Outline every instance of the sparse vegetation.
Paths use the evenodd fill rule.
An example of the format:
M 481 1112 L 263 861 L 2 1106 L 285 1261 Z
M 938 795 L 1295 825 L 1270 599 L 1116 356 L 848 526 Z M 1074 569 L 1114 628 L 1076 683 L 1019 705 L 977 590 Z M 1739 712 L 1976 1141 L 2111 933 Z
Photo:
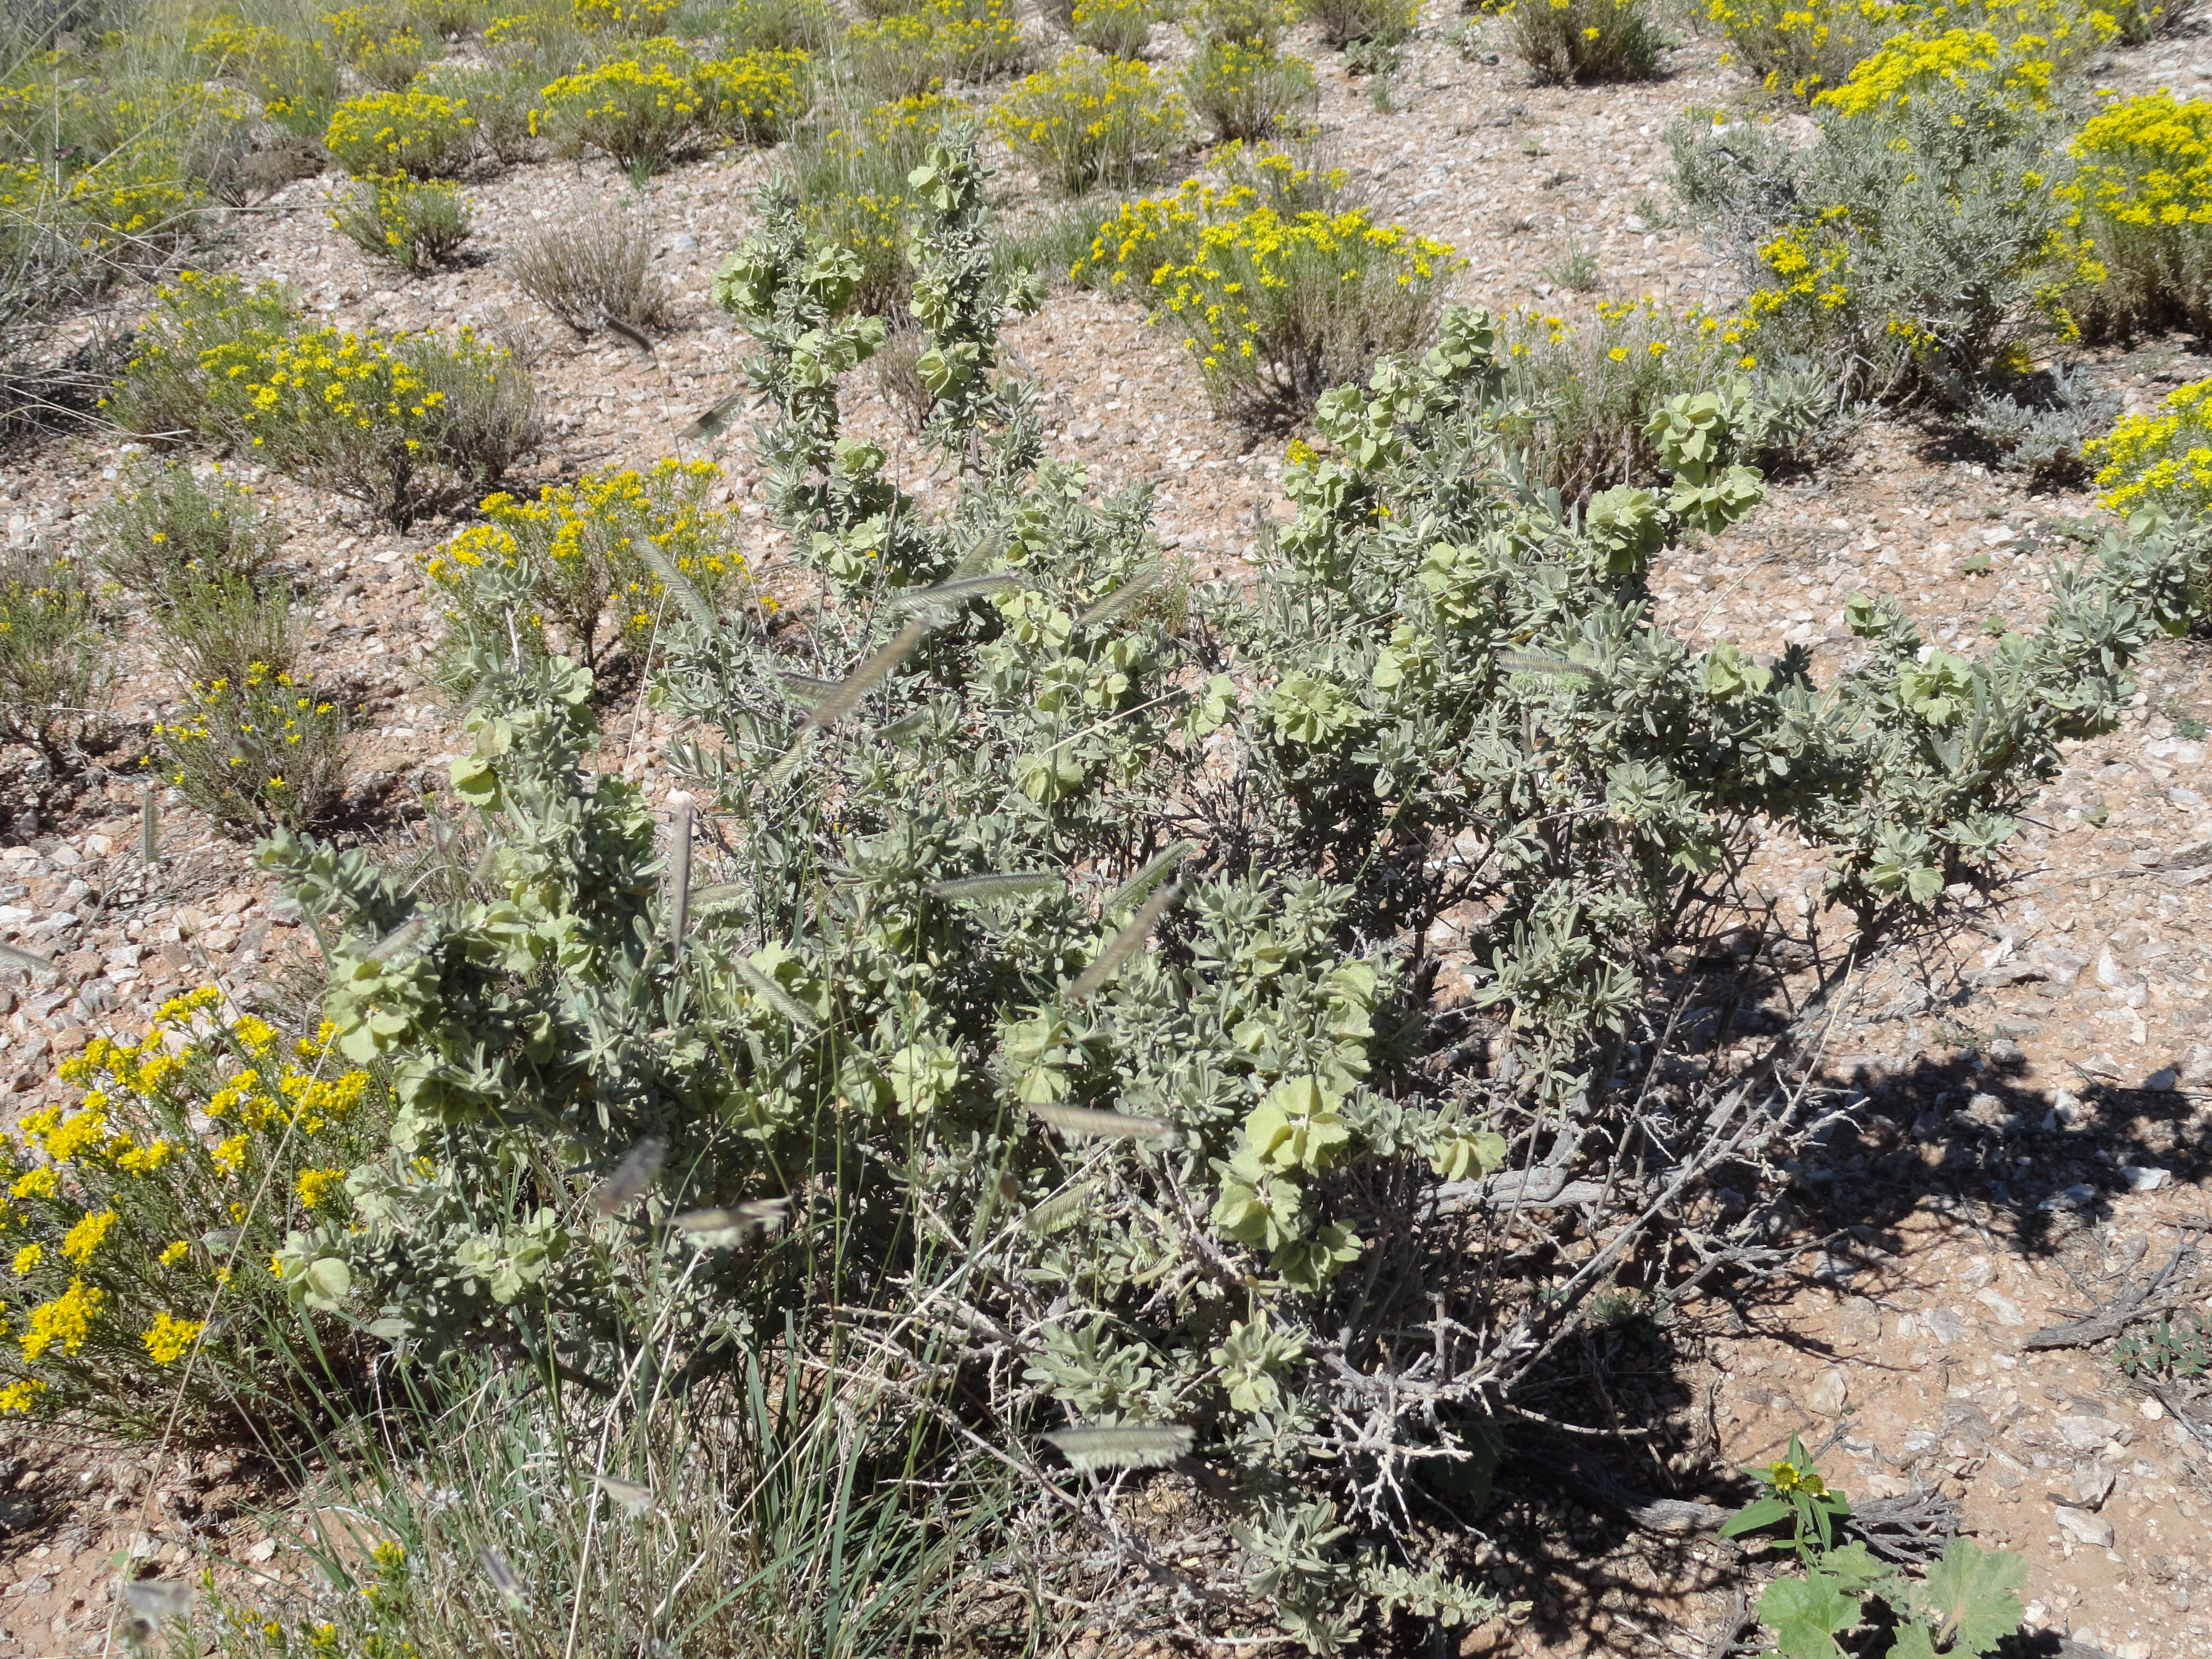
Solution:
M 1299 116 L 1314 109 L 1320 95 L 1311 64 L 1297 57 L 1226 40 L 1202 43 L 1184 71 L 1182 83 L 1186 100 L 1214 138 L 1225 142 L 1255 142 L 1295 136 Z
M 990 125 L 1014 152 L 1067 196 L 1081 195 L 1103 180 L 1127 179 L 1144 160 L 1175 148 L 1186 131 L 1188 112 L 1180 94 L 1164 84 L 1146 64 L 1078 52 L 1065 55 L 1053 70 L 1029 76 L 1008 93 L 993 109 Z
M 667 325 L 671 298 L 665 281 L 653 266 L 653 231 L 641 212 L 615 209 L 556 218 L 526 235 L 513 252 L 510 269 L 518 287 L 580 336 L 599 331 L 610 318 L 639 330 L 658 331 Z
M 1511 50 L 1538 76 L 1553 81 L 1584 82 L 1649 79 L 1659 75 L 1662 42 L 1640 0 L 1514 0 L 1504 13 Z
M 96 597 L 84 574 L 72 560 L 30 553 L 11 553 L 0 561 L 0 738 L 33 748 L 51 770 L 60 770 L 106 725 L 103 693 L 113 671 L 99 628 Z
M 456 186 L 441 180 L 418 181 L 402 177 L 364 179 L 356 185 L 350 198 L 332 214 L 333 227 L 362 251 L 410 273 L 422 273 L 451 260 L 474 232 L 471 216 Z
M 153 601 L 184 586 L 233 580 L 255 585 L 277 558 L 283 526 L 250 490 L 214 470 L 205 477 L 186 463 L 172 461 L 133 466 L 120 477 L 116 492 L 97 514 L 93 540 L 101 573 L 131 592 Z

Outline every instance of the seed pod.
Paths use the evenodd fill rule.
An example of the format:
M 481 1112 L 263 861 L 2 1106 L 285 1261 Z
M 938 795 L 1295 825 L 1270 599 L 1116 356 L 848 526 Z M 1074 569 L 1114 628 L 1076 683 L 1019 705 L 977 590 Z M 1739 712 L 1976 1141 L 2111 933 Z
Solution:
M 1140 1139 L 1156 1138 L 1170 1133 L 1173 1126 L 1160 1119 L 1133 1114 L 1033 1103 L 1028 1109 L 1040 1121 L 1068 1135 Z
M 654 1495 L 647 1486 L 600 1473 L 592 1477 L 594 1484 L 628 1514 L 634 1516 L 644 1515 L 653 1507 Z
M 1047 1432 L 1042 1437 L 1058 1449 L 1073 1468 L 1080 1471 L 1158 1467 L 1173 1462 L 1188 1453 L 1194 1439 L 1194 1431 L 1186 1426 L 1124 1425 L 1099 1427 L 1078 1427 Z
M 648 1190 L 663 1162 L 667 1150 L 665 1143 L 656 1139 L 647 1139 L 632 1149 L 592 1194 L 592 1205 L 602 1215 L 611 1216 L 628 1207 Z
M 478 1552 L 478 1560 L 495 1591 L 511 1608 L 518 1608 L 523 1605 L 526 1598 L 522 1586 L 506 1559 L 495 1547 L 486 1546 Z
M 1180 893 L 1179 886 L 1170 885 L 1153 896 L 1075 982 L 1069 993 L 1071 1001 L 1082 1002 L 1100 988 L 1125 959 L 1139 949 Z
M 1064 879 L 1058 872 L 1046 872 L 992 873 L 947 879 L 932 884 L 926 890 L 933 897 L 957 901 L 986 900 L 1064 889 Z

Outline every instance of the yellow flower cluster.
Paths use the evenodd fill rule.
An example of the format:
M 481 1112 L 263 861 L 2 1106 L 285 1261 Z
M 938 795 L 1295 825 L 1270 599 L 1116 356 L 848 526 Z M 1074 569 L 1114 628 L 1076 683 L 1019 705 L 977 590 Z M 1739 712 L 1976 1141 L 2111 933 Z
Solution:
M 710 463 L 663 459 L 645 472 L 626 470 L 582 478 L 574 486 L 546 486 L 532 502 L 501 492 L 482 501 L 485 522 L 464 532 L 423 563 L 426 574 L 453 599 L 456 614 L 471 602 L 474 570 L 488 565 L 532 571 L 543 608 L 536 623 L 550 617 L 568 630 L 577 650 L 591 656 L 602 617 L 611 604 L 622 635 L 641 647 L 671 599 L 659 574 L 634 550 L 634 539 L 647 540 L 713 606 L 741 581 L 748 567 L 736 547 L 738 525 L 734 514 L 711 501 L 721 471 Z
M 374 94 L 343 103 L 334 112 L 323 137 L 325 145 L 343 167 L 357 176 L 398 172 L 419 178 L 446 176 L 459 172 L 474 152 L 476 122 L 463 103 L 435 94 L 411 90 Z
M 678 0 L 574 0 L 572 17 L 577 25 L 584 29 L 642 33 L 657 29 L 679 9 Z
M 2116 32 L 2108 17 L 2092 13 L 2091 22 L 2078 26 L 2061 21 L 2056 36 L 2025 34 L 2002 38 L 1987 28 L 1953 29 L 1929 36 L 1899 35 L 1856 65 L 1843 85 L 1820 94 L 1814 101 L 1846 117 L 1863 118 L 1894 111 L 1938 89 L 1996 94 L 2006 105 L 2040 106 L 2048 100 L 2052 79 L 2061 64 L 2087 46 L 2100 44 Z
M 923 0 L 920 5 L 884 17 L 854 23 L 846 32 L 846 49 L 860 66 L 864 85 L 902 88 L 919 95 L 950 77 L 981 79 L 1011 70 L 1022 63 L 1026 49 L 1012 0 Z
M 1725 33 L 1735 53 L 1773 89 L 1809 100 L 1863 78 L 1872 82 L 1847 101 L 1845 112 L 1861 112 L 1958 76 L 1975 58 L 1989 60 L 1974 74 L 1996 70 L 2024 95 L 2040 101 L 2053 69 L 2095 51 L 2122 31 L 2111 13 L 2073 0 L 1707 0 L 1708 15 Z M 1887 59 L 1861 76 L 1854 72 L 1875 59 Z
M 2121 514 L 2154 508 L 2183 523 L 2196 523 L 2212 506 L 2212 378 L 2179 388 L 2164 398 L 2154 413 L 2124 417 L 2109 434 L 2084 445 L 2084 457 L 2099 468 L 2095 481 L 2106 506 Z
M 316 42 L 244 21 L 234 14 L 226 13 L 186 24 L 186 48 L 208 74 L 236 80 L 260 101 L 264 116 L 302 134 L 320 132 L 341 86 L 337 66 Z
M 141 1334 L 149 1353 L 157 1364 L 168 1366 L 185 1356 L 204 1328 L 204 1322 L 175 1319 L 166 1309 L 157 1312 L 154 1322 Z
M 725 60 L 702 61 L 672 39 L 642 42 L 635 56 L 607 61 L 546 85 L 530 116 L 531 126 L 574 153 L 587 147 L 600 149 L 626 168 L 658 168 L 676 155 L 720 135 L 763 143 L 778 137 L 804 106 L 808 57 L 802 52 L 754 52 Z
M 2064 189 L 2087 215 L 2118 224 L 2145 228 L 2212 224 L 2212 101 L 2182 101 L 2162 91 L 2115 104 L 2086 123 L 2069 149 L 2081 166 Z
M 417 181 L 401 174 L 367 178 L 355 196 L 332 212 L 331 223 L 364 250 L 412 271 L 424 269 L 452 255 L 471 233 L 470 216 L 455 185 L 443 180 Z
M 1020 156 L 1071 194 L 1132 167 L 1139 158 L 1178 143 L 1188 123 L 1182 94 L 1160 83 L 1149 65 L 1133 59 L 1103 58 L 1080 50 L 1063 56 L 1053 70 L 1027 76 L 993 108 L 989 126 Z

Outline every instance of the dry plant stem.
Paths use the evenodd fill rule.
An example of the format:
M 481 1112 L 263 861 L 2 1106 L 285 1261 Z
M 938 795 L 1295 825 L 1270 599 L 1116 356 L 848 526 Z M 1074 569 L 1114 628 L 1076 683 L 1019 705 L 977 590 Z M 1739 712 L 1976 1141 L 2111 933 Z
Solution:
M 2125 1287 L 2104 1310 L 2070 1322 L 2038 1330 L 2021 1340 L 2022 1350 L 2034 1351 L 2089 1346 L 2118 1335 L 2133 1322 L 2171 1312 L 2188 1298 L 2198 1266 L 2197 1247 L 2202 1223 L 2186 1221 L 2182 1239 L 2162 1269 L 2147 1283 Z

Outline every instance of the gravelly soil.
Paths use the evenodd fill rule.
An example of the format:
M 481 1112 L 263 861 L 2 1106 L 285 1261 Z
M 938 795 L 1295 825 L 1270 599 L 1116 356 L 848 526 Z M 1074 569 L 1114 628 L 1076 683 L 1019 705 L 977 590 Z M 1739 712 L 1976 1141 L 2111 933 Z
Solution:
M 2072 750 L 1999 891 L 1980 899 L 1953 948 L 1876 960 L 1827 1044 L 1832 1074 L 1863 1086 L 1867 1102 L 1796 1194 L 1808 1236 L 1850 1232 L 1756 1300 L 1702 1305 L 1662 1341 L 1654 1383 L 1623 1380 L 1623 1400 L 1704 1437 L 1722 1467 L 1771 1459 L 1801 1431 L 1847 1490 L 1883 1496 L 1932 1480 L 1960 1501 L 1974 1534 L 2030 1557 L 2031 1624 L 2127 1656 L 2212 1655 L 2212 1449 L 2112 1367 L 2106 1348 L 2024 1350 L 2023 1336 L 2104 1301 L 2176 1249 L 2212 1167 L 2212 787 L 2205 771 L 2212 647 L 2185 639 L 2157 648 L 2124 728 Z M 1462 295 L 1497 307 L 1587 307 L 1545 275 L 1571 240 L 1597 251 L 1601 292 L 1720 305 L 1730 298 L 1726 265 L 1666 217 L 1666 128 L 1684 109 L 1746 101 L 1751 90 L 1708 40 L 1683 45 L 1658 83 L 1585 89 L 1536 87 L 1476 24 L 1432 8 L 1382 100 L 1311 40 L 1291 42 L 1323 64 L 1325 147 L 1392 216 L 1467 253 Z M 478 262 L 417 283 L 374 268 L 328 226 L 334 179 L 297 181 L 235 224 L 222 256 L 234 270 L 295 283 L 310 309 L 346 326 L 484 325 L 532 341 L 556 437 L 519 486 L 674 453 L 676 430 L 733 385 L 743 340 L 706 300 L 713 266 L 750 224 L 749 193 L 778 157 L 738 151 L 658 179 L 648 195 L 682 322 L 650 362 L 619 342 L 574 340 L 514 289 L 503 255 L 528 225 L 592 211 L 628 188 L 604 165 L 528 164 L 473 183 Z M 1841 604 L 1863 589 L 1899 593 L 1935 639 L 1963 651 L 2041 611 L 2048 557 L 2076 548 L 2100 516 L 2086 495 L 2039 493 L 1961 459 L 1934 429 L 1875 417 L 1829 465 L 1786 483 L 1729 534 L 1674 554 L 1655 575 L 1662 621 L 1695 641 L 1723 635 L 1763 653 L 1803 642 L 1831 669 L 1850 654 Z M 63 785 L 15 769 L 1 784 L 0 938 L 55 955 L 63 976 L 0 989 L 0 1074 L 16 1112 L 52 1097 L 52 1066 L 98 1030 L 136 1029 L 159 998 L 206 980 L 261 994 L 299 941 L 241 846 L 172 805 L 157 866 L 138 862 L 135 752 L 127 742 L 105 769 Z M 1065 290 L 1010 333 L 1013 366 L 1039 380 L 1055 446 L 1086 459 L 1101 483 L 1153 483 L 1163 541 L 1220 581 L 1243 574 L 1258 514 L 1280 514 L 1279 449 L 1209 416 L 1191 363 L 1130 306 Z M 168 1557 L 211 1544 L 254 1571 L 297 1572 L 235 1518 L 236 1465 L 198 1456 L 149 1474 L 142 1455 L 21 1437 L 0 1511 L 0 1655 L 96 1650 L 111 1551 L 131 1541 L 147 1480 L 162 1494 L 146 1545 Z M 286 554 L 318 591 L 316 668 L 354 685 L 368 709 L 349 835 L 408 836 L 411 787 L 441 773 L 456 727 L 421 676 L 437 623 L 416 561 L 441 532 L 402 537 L 362 526 L 349 507 L 246 471 L 294 526 Z M 1704 1652 L 1736 1580 L 1723 1547 L 1653 1539 L 1512 1480 L 1492 1517 L 1493 1577 L 1537 1606 L 1528 1626 L 1468 1636 L 1463 1652 Z M 0 515 L 9 543 L 70 542 L 125 459 L 116 441 L 77 434 L 0 454 Z M 2136 409 L 2204 371 L 2200 343 L 2176 337 L 2104 358 L 2095 373 Z M 2212 40 L 2187 35 L 2115 57 L 2102 78 L 2124 91 L 2212 82 Z M 127 618 L 118 705 L 131 720 L 155 719 L 177 692 Z M 608 764 L 662 789 L 663 726 L 611 708 Z M 1804 915 L 1818 883 L 1812 849 L 1771 848 L 1755 873 L 1785 918 Z M 715 454 L 752 527 L 749 555 L 773 580 L 778 533 L 760 524 L 754 465 L 736 434 Z M 919 471 L 905 428 L 863 375 L 851 415 Z M 1669 1486 L 1662 1455 L 1629 1438 L 1608 1451 L 1629 1485 Z

